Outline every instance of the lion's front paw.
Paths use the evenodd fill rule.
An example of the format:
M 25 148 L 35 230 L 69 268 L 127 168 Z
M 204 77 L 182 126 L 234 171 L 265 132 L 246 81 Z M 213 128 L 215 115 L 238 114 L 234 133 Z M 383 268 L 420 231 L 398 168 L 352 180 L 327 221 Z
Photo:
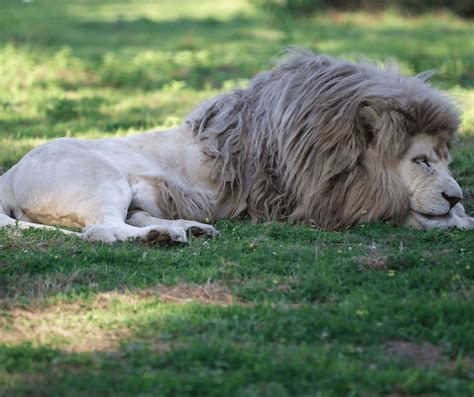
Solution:
M 113 232 L 110 228 L 103 225 L 91 225 L 86 227 L 81 235 L 81 238 L 87 241 L 94 242 L 101 242 L 112 243 L 118 240 L 117 239 Z
M 406 220 L 405 225 L 416 229 L 427 230 L 437 229 L 444 230 L 456 228 L 466 230 L 474 230 L 474 218 L 465 215 L 461 216 L 456 213 L 451 214 L 447 216 L 439 217 L 427 217 L 417 213 L 412 212 Z
M 211 225 L 201 224 L 197 224 L 199 225 L 194 225 L 189 227 L 187 230 L 191 234 L 196 237 L 206 236 L 215 238 L 219 236 L 219 231 L 212 226 Z
M 455 227 L 466 230 L 474 230 L 474 218 L 472 217 L 456 217 L 458 218 L 457 223 L 455 226 Z
M 146 234 L 142 240 L 145 244 L 150 245 L 164 245 L 174 243 L 183 243 L 187 242 L 187 237 L 186 232 L 183 228 L 173 227 L 168 228 L 153 228 Z

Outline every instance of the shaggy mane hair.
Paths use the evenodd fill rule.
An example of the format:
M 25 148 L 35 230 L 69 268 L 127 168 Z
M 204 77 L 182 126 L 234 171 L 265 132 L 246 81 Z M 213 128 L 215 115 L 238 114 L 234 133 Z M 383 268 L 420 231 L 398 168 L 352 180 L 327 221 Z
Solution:
M 326 229 L 341 229 L 360 221 L 389 220 L 400 223 L 408 213 L 408 194 L 395 171 L 397 163 L 408 147 L 412 136 L 421 133 L 434 135 L 445 143 L 451 140 L 460 124 L 459 114 L 451 99 L 427 84 L 428 73 L 412 77 L 401 77 L 394 62 L 381 67 L 368 63 L 352 63 L 303 51 L 292 51 L 277 67 L 254 77 L 247 88 L 234 90 L 202 103 L 186 120 L 196 137 L 203 142 L 205 153 L 213 160 L 212 177 L 219 185 L 218 210 L 214 217 L 249 215 L 252 220 L 284 220 L 309 222 Z

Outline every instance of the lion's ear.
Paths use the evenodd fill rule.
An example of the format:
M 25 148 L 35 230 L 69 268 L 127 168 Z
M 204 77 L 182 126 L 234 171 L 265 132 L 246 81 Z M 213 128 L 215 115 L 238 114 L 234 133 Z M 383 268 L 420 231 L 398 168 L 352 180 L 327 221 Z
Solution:
M 374 137 L 374 133 L 377 122 L 379 118 L 377 111 L 371 106 L 360 106 L 358 113 L 358 127 L 367 145 L 369 146 L 373 143 Z
M 400 151 L 405 137 L 404 118 L 400 112 L 393 110 L 379 110 L 372 106 L 362 106 L 359 110 L 358 117 L 358 124 L 367 145 L 373 149 L 382 156 L 388 160 L 396 157 Z

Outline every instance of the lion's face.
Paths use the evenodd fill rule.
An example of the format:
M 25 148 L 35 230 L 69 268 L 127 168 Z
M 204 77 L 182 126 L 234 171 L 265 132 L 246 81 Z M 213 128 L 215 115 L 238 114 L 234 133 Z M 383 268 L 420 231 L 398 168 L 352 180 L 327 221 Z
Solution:
M 398 173 L 410 196 L 409 202 L 410 214 L 407 220 L 407 224 L 416 228 L 429 228 L 438 227 L 445 228 L 450 226 L 451 220 L 456 214 L 458 204 L 462 198 L 462 190 L 452 175 L 448 167 L 451 161 L 451 157 L 448 150 L 447 141 L 424 134 L 420 134 L 414 137 L 410 147 L 398 165 Z

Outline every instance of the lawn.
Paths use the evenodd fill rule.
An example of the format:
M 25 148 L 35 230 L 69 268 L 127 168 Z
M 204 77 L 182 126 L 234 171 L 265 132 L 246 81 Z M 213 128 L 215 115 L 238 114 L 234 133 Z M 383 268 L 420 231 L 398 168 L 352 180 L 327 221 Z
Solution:
M 53 232 L 0 229 L 0 396 L 273 396 L 472 396 L 474 392 L 474 233 L 456 230 L 420 232 L 383 224 L 361 225 L 344 232 L 328 232 L 306 226 L 278 223 L 253 225 L 246 220 L 218 222 L 219 239 L 192 239 L 189 244 L 166 248 L 148 247 L 137 243 L 93 244 Z M 270 67 L 272 58 L 288 45 L 295 45 L 352 60 L 362 55 L 375 60 L 397 59 L 403 73 L 411 74 L 432 69 L 439 71 L 432 83 L 454 95 L 464 112 L 462 129 L 454 150 L 453 173 L 464 189 L 466 207 L 472 216 L 474 207 L 474 23 L 445 12 L 411 17 L 394 11 L 372 14 L 365 12 L 330 12 L 300 19 L 282 15 L 276 17 L 243 0 L 223 1 L 122 0 L 32 1 L 2 0 L 0 7 L 0 174 L 13 165 L 30 149 L 57 136 L 98 137 L 130 135 L 147 129 L 176 126 L 198 102 L 244 83 L 256 73 Z

